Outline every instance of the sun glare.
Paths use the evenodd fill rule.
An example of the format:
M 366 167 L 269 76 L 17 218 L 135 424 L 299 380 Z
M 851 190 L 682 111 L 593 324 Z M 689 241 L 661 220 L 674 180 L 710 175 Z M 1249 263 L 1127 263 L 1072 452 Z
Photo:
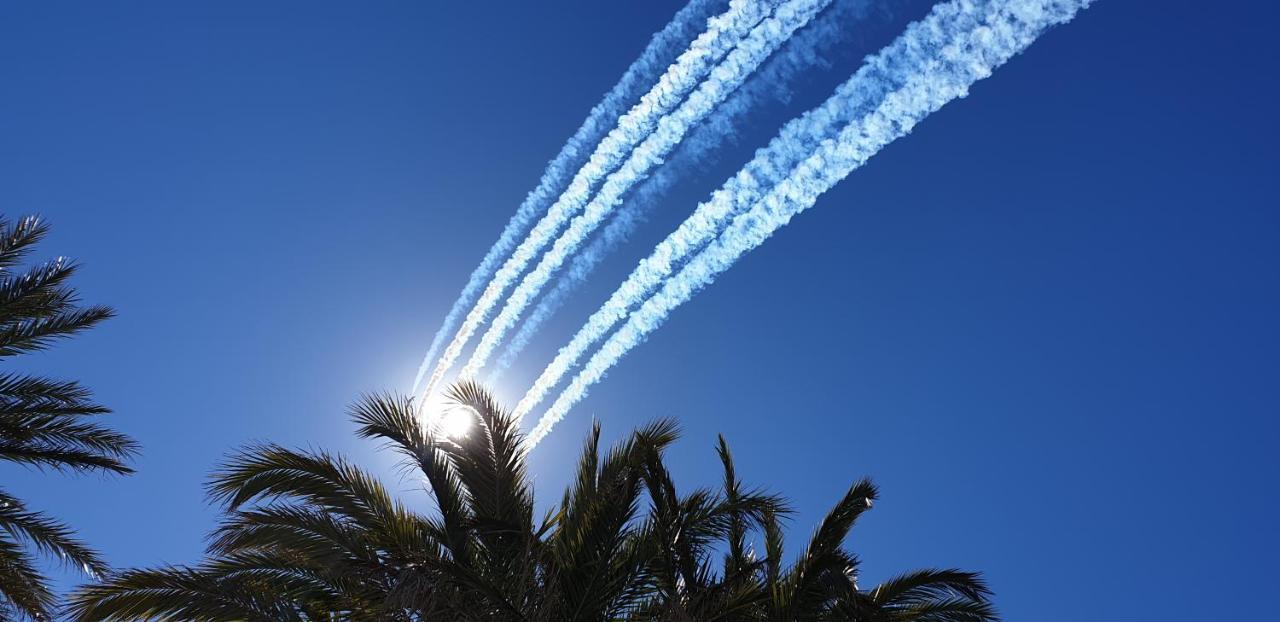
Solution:
M 471 408 L 463 406 L 455 406 L 445 410 L 437 422 L 438 429 L 446 438 L 453 439 L 465 437 L 473 425 L 475 415 Z

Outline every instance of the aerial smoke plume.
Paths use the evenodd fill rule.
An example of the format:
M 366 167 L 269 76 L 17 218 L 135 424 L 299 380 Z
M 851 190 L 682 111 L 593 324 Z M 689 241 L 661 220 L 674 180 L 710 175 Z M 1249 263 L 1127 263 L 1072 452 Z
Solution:
M 798 29 L 802 27 L 829 4 L 831 0 L 788 0 L 749 33 L 676 110 L 661 119 L 656 130 L 647 136 L 620 167 L 607 178 L 599 191 L 582 212 L 571 220 L 568 227 L 510 295 L 460 374 L 464 379 L 476 376 L 486 363 L 501 339 L 554 274 L 622 200 L 623 196 L 638 182 L 644 179 L 683 138 L 692 127 L 710 113 Z
M 724 227 L 725 210 L 703 209 L 715 201 L 704 203 L 687 222 L 695 222 L 695 232 L 710 226 L 716 239 L 689 260 L 653 294 L 629 293 L 623 313 L 627 322 L 604 343 L 542 417 L 529 436 L 530 444 L 536 444 L 611 366 L 661 324 L 673 308 L 685 302 L 748 251 L 756 247 L 797 214 L 813 205 L 817 198 L 886 145 L 909 132 L 914 125 L 950 101 L 967 95 L 969 87 L 1027 47 L 1047 28 L 1069 21 L 1078 11 L 1090 5 L 1090 0 L 954 0 L 938 5 L 928 17 L 915 24 L 880 56 L 887 55 L 900 44 L 923 55 L 910 63 L 883 65 L 874 56 L 846 85 L 875 86 L 865 73 L 886 69 L 895 86 L 867 102 L 873 106 L 844 125 L 838 132 L 809 147 L 803 139 L 788 148 L 802 154 L 773 187 L 762 188 L 751 175 L 746 175 L 752 198 L 747 208 L 735 214 Z M 645 262 L 669 273 L 676 260 L 660 246 Z M 539 398 L 531 391 L 516 409 L 525 414 Z M 686 231 L 683 225 L 664 244 Z M 625 310 L 638 303 L 639 307 L 628 314 Z M 682 247 L 688 245 L 679 241 L 671 246 Z
M 493 366 L 488 383 L 495 383 L 515 360 L 542 326 L 592 273 L 599 264 L 626 240 L 671 187 L 683 176 L 698 169 L 715 156 L 716 149 L 736 134 L 739 125 L 747 114 L 770 97 L 787 100 L 791 83 L 806 71 L 826 64 L 826 59 L 839 53 L 834 49 L 844 41 L 852 28 L 866 16 L 869 0 L 835 0 L 831 7 L 798 32 L 741 87 L 690 133 L 677 149 L 670 161 L 661 166 L 624 201 L 598 236 L 576 254 L 557 279 L 555 286 L 542 297 L 519 327 Z
M 656 84 L 641 98 L 639 103 L 619 118 L 617 125 L 602 139 L 584 165 L 577 172 L 565 190 L 491 278 L 437 362 L 422 393 L 424 403 L 461 353 L 467 342 L 499 301 L 502 294 L 544 247 L 555 239 L 557 233 L 584 205 L 591 196 L 591 191 L 607 174 L 616 169 L 636 145 L 654 131 L 660 119 L 677 106 L 693 88 L 704 80 L 719 60 L 732 49 L 770 12 L 773 3 L 748 0 L 731 0 L 728 11 L 709 19 L 706 28 L 658 79 Z
M 472 274 L 435 335 L 414 380 L 412 391 L 416 391 L 444 342 L 453 332 L 462 316 L 491 277 L 501 261 L 510 254 L 525 233 L 553 200 L 566 186 L 571 174 L 584 163 L 588 150 L 602 138 L 607 130 L 651 85 L 664 67 L 674 60 L 677 50 L 696 35 L 709 17 L 726 4 L 725 0 L 692 0 L 665 28 L 654 35 L 641 55 L 626 71 L 618 82 L 591 111 L 584 122 L 548 165 L 536 188 L 531 191 Z

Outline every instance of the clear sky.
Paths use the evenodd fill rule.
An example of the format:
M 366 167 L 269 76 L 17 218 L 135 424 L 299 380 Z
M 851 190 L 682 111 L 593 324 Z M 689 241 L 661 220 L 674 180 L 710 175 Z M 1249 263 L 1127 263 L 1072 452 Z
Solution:
M 795 548 L 852 480 L 869 474 L 883 487 L 883 498 L 852 537 L 868 583 L 917 566 L 956 566 L 986 572 L 1007 620 L 1261 619 L 1273 610 L 1280 427 L 1280 215 L 1276 203 L 1278 58 L 1272 31 L 1280 10 L 1273 2 L 1101 1 L 896 142 L 686 306 L 619 366 L 534 452 L 531 462 L 544 503 L 557 498 L 593 416 L 611 439 L 655 416 L 677 416 L 686 432 L 670 459 L 685 487 L 718 481 L 714 434 L 728 436 L 746 480 L 790 494 L 799 510 L 790 533 Z M 228 451 L 252 439 L 337 449 L 370 466 L 426 510 L 417 482 L 396 479 L 390 457 L 353 438 L 343 409 L 364 390 L 406 390 L 436 328 L 468 275 L 561 144 L 679 5 L 675 2 L 371 3 L 8 2 L 0 10 L 0 212 L 45 214 L 55 227 L 42 252 L 80 258 L 85 299 L 116 306 L 121 315 L 93 333 L 12 365 L 84 380 L 116 413 L 111 420 L 145 445 L 135 477 L 71 479 L 2 466 L 5 487 L 72 522 L 118 566 L 196 561 L 215 516 L 201 494 L 204 475 Z M 637 261 L 788 118 L 816 103 L 931 3 L 900 1 L 852 34 L 831 67 L 805 76 L 787 104 L 765 106 L 741 128 L 739 141 L 670 194 L 652 219 L 547 328 L 496 390 L 510 404 Z

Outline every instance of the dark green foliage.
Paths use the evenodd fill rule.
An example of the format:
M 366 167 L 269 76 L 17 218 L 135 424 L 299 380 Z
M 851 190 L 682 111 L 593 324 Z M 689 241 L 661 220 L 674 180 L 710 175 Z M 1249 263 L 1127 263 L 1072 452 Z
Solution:
M 126 461 L 138 450 L 133 440 L 93 420 L 110 411 L 93 401 L 89 391 L 77 383 L 5 371 L 0 374 L 0 460 L 42 469 L 76 472 L 101 472 L 125 474 L 132 472 Z M 81 307 L 69 283 L 77 265 L 61 258 L 19 271 L 20 264 L 49 229 L 37 219 L 29 217 L 13 223 L 0 218 L 0 359 L 43 349 L 57 340 L 84 331 L 112 315 L 111 309 L 99 306 Z M 66 525 L 38 511 L 28 509 L 21 500 L 0 489 L 0 619 L 51 619 L 56 602 L 38 563 L 38 555 L 54 559 L 94 576 L 108 571 L 105 563 Z
M 521 435 L 514 420 L 482 389 L 470 383 L 454 387 L 451 398 L 476 419 L 468 435 L 451 441 L 424 428 L 410 399 L 382 395 L 365 397 L 351 411 L 361 437 L 381 440 L 403 457 L 407 471 L 427 482 L 438 510 L 425 516 L 398 504 L 377 481 L 339 457 L 264 444 L 236 454 L 213 475 L 208 491 L 226 512 L 212 538 L 207 559 L 195 568 L 166 567 L 122 572 L 81 590 L 73 599 L 71 612 L 78 621 L 167 620 L 219 621 L 252 620 L 671 621 L 756 621 L 981 622 L 997 619 L 978 575 L 949 570 L 907 573 L 867 592 L 856 585 L 857 560 L 842 545 L 858 517 L 870 507 L 878 492 L 869 481 L 857 482 L 821 523 L 801 556 L 785 564 L 779 520 L 790 512 L 783 498 L 742 486 L 723 438 L 717 447 L 725 470 L 723 489 L 679 492 L 665 467 L 662 454 L 679 432 L 667 419 L 639 429 L 602 455 L 598 425 L 588 437 L 575 477 L 556 511 L 536 520 Z

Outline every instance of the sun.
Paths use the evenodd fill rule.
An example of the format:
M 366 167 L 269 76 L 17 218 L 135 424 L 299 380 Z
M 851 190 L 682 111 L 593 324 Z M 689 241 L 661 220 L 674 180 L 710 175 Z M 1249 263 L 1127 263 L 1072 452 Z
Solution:
M 476 414 L 471 408 L 456 403 L 441 394 L 435 394 L 425 399 L 425 404 L 419 412 L 423 423 L 435 436 L 450 439 L 456 439 L 466 437 L 474 423 Z
M 451 439 L 463 438 L 467 435 L 474 423 L 476 414 L 471 408 L 464 406 L 454 406 L 444 410 L 436 423 L 437 429 L 444 437 Z

